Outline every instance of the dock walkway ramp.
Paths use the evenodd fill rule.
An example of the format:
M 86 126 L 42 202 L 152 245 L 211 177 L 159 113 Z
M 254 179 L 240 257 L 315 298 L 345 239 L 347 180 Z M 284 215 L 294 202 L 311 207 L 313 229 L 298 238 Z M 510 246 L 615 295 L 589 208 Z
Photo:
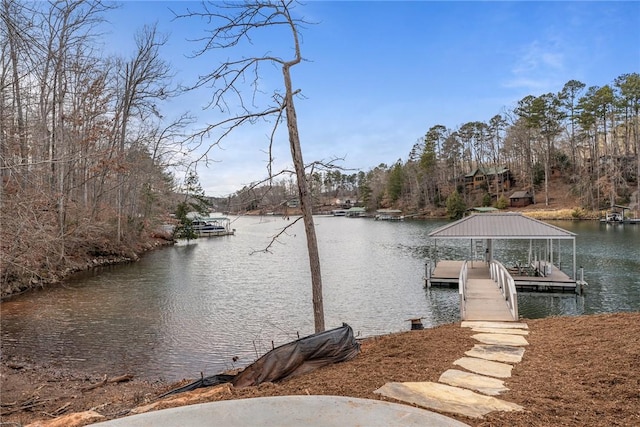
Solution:
M 518 321 L 517 306 L 517 296 L 514 287 L 512 291 L 506 283 L 510 276 L 504 277 L 505 281 L 495 276 L 500 273 L 494 270 L 494 266 L 478 266 L 468 267 L 466 262 L 461 271 L 460 277 L 464 284 L 460 287 L 461 317 L 463 321 Z

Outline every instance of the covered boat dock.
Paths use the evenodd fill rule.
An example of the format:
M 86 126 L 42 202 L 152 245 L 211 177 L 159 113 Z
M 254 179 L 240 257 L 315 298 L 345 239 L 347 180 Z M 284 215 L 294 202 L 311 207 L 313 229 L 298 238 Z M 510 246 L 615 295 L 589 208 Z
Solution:
M 434 241 L 436 259 L 426 261 L 426 287 L 437 286 L 458 287 L 460 272 L 466 260 L 469 264 L 469 268 L 478 267 L 487 267 L 494 259 L 494 240 L 520 240 L 529 241 L 529 251 L 527 259 L 505 267 L 514 280 L 516 288 L 521 291 L 546 292 L 571 292 L 582 293 L 584 282 L 581 268 L 579 278 L 576 263 L 576 253 L 575 234 L 563 229 L 523 215 L 519 213 L 492 213 L 488 214 L 475 214 L 441 227 L 428 234 Z M 470 241 L 469 254 L 465 260 L 438 260 L 437 241 L 450 239 L 465 239 Z M 572 246 L 571 276 L 557 266 L 561 265 L 560 254 L 560 241 L 570 241 Z M 554 242 L 558 242 L 558 249 L 554 251 Z

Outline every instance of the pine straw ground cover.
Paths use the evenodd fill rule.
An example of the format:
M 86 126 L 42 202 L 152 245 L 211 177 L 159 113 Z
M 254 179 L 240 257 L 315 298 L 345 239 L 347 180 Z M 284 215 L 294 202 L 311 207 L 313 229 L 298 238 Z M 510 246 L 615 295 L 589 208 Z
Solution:
M 529 345 L 521 362 L 517 364 L 505 385 L 511 389 L 500 397 L 521 405 L 527 410 L 519 413 L 492 413 L 481 419 L 451 416 L 472 426 L 640 426 L 640 312 L 571 317 L 556 317 L 526 321 L 530 328 Z M 421 331 L 413 331 L 369 339 L 363 342 L 361 353 L 351 361 L 331 366 L 282 383 L 237 389 L 224 385 L 214 394 L 209 388 L 182 394 L 179 399 L 157 403 L 156 409 L 190 403 L 266 396 L 312 394 L 337 395 L 376 399 L 383 399 L 374 390 L 390 381 L 437 381 L 441 373 L 452 367 L 452 362 L 474 346 L 473 332 L 455 323 Z M 92 408 L 108 418 L 123 416 L 127 410 L 148 402 L 149 398 L 180 385 L 140 382 L 110 383 L 88 390 L 89 385 L 100 382 L 101 375 L 86 375 L 17 363 L 15 354 L 9 362 L 3 353 L 2 377 L 2 422 L 24 425 L 35 420 L 51 420 L 54 414 L 82 411 Z

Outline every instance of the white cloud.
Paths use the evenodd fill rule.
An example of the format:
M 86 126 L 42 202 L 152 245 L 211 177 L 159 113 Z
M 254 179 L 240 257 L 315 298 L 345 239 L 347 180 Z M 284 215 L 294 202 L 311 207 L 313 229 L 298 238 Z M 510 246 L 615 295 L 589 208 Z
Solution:
M 562 85 L 562 79 L 558 77 L 565 75 L 565 56 L 562 52 L 557 43 L 550 41 L 543 41 L 535 40 L 527 45 L 520 48 L 511 71 L 511 77 L 502 85 L 508 88 L 518 88 L 537 93 L 558 90 L 558 84 Z

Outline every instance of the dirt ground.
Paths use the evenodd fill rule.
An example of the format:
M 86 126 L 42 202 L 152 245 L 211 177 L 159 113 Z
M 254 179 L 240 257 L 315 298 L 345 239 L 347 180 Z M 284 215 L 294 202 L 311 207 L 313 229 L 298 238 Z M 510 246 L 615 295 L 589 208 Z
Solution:
M 277 384 L 271 383 L 239 389 L 226 385 L 184 393 L 176 397 L 157 400 L 156 396 L 181 384 L 149 383 L 134 380 L 118 382 L 118 378 L 92 377 L 17 360 L 1 360 L 1 426 L 21 426 L 38 421 L 37 425 L 49 425 L 56 417 L 83 411 L 92 410 L 108 419 L 126 416 L 134 408 L 151 404 L 153 409 L 219 400 L 267 396 L 312 394 L 349 396 L 373 399 L 384 399 L 372 392 L 387 382 L 434 381 L 474 344 L 471 331 L 455 323 L 421 331 L 412 331 L 363 340 L 361 353 L 353 360 L 335 365 Z M 500 397 L 523 406 L 527 410 L 519 413 L 492 413 L 479 420 L 446 414 L 472 426 L 629 426 L 640 425 L 640 313 L 619 313 L 574 317 L 556 317 L 526 321 L 530 327 L 529 345 L 521 362 L 515 365 L 512 377 L 505 382 L 510 390 Z M 67 418 L 62 425 L 88 425 L 89 419 L 72 424 Z

